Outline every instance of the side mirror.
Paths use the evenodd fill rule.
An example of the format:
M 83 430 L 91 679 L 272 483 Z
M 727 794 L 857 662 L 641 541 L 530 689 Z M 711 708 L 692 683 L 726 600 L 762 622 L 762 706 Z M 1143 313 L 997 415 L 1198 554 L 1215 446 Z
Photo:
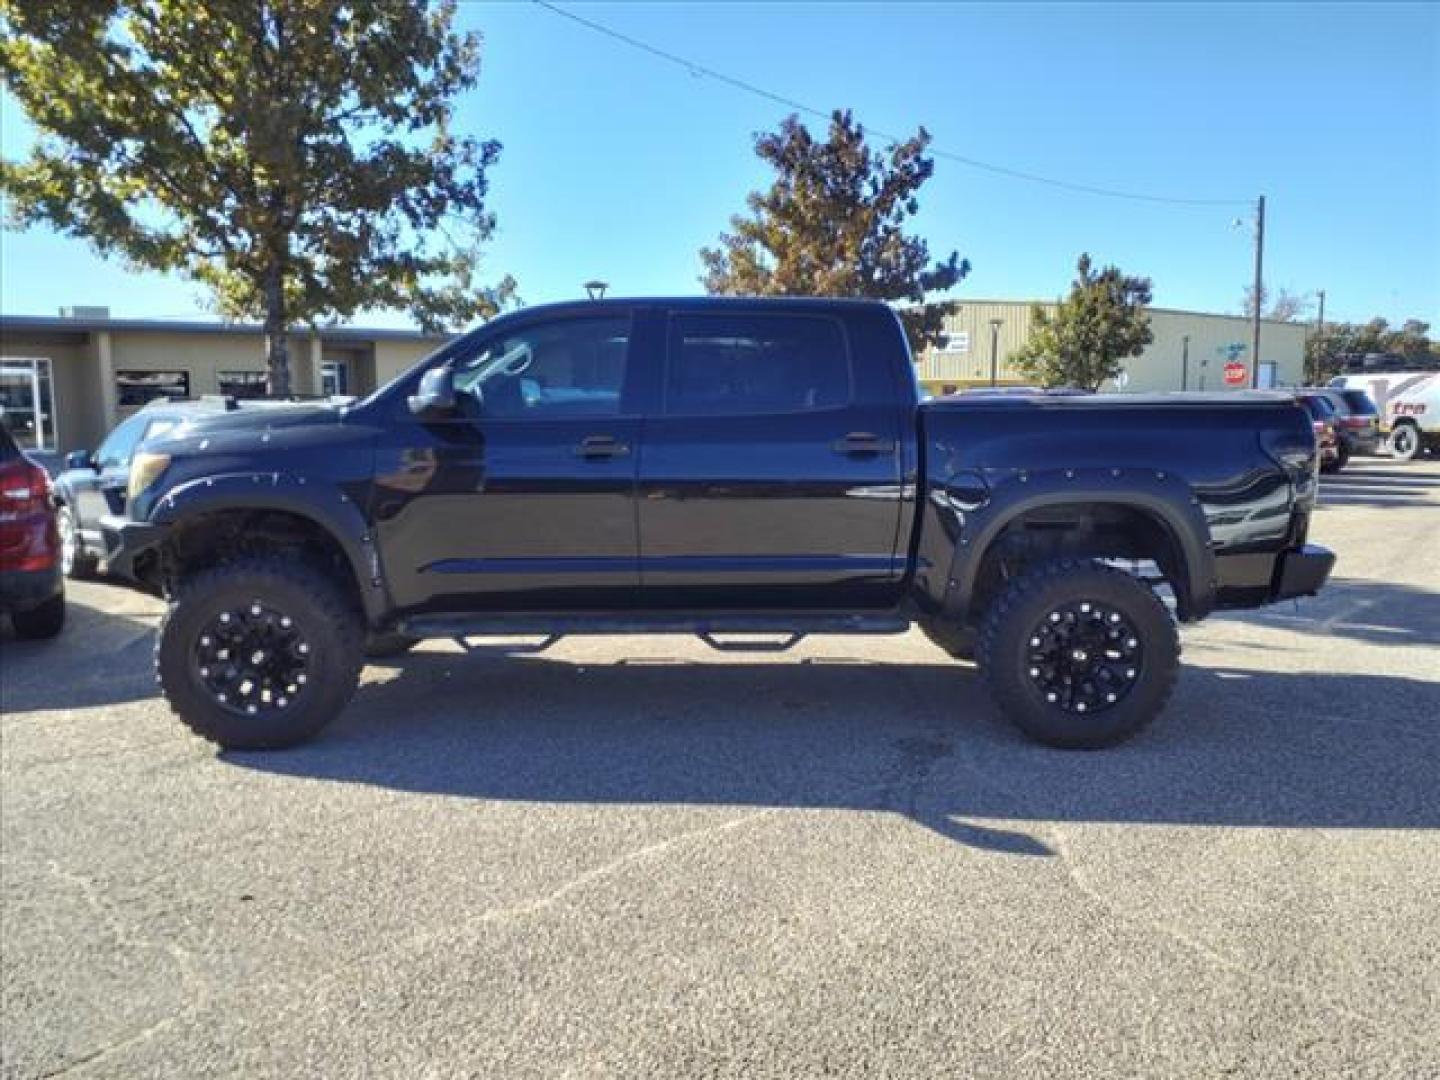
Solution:
M 443 415 L 453 412 L 456 407 L 456 395 L 453 369 L 446 363 L 425 372 L 422 376 L 417 392 L 408 398 L 408 405 L 411 412 L 419 417 Z
M 68 453 L 64 458 L 66 468 L 75 470 L 84 469 L 94 469 L 94 464 L 90 453 L 85 450 L 75 450 Z

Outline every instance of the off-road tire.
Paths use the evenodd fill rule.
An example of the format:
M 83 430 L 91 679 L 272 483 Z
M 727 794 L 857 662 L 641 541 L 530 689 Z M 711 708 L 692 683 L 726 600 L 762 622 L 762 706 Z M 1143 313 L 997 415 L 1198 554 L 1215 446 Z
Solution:
M 355 603 L 331 573 L 286 555 L 253 555 L 195 573 L 179 582 L 157 634 L 155 657 L 157 680 L 174 713 L 195 733 L 227 749 L 272 749 L 295 745 L 313 737 L 341 712 L 355 690 L 362 664 L 363 618 Z M 254 716 L 221 703 L 203 681 L 196 659 L 203 635 L 223 616 L 254 604 L 288 616 L 307 649 L 304 689 L 282 709 L 269 708 Z
M 1136 734 L 1159 714 L 1171 693 L 1178 673 L 1180 646 L 1174 619 L 1149 586 L 1119 569 L 1086 559 L 1062 559 L 1040 564 L 1008 582 L 984 615 L 976 655 L 984 680 L 999 710 L 1029 737 L 1050 746 L 1067 749 L 1097 749 L 1112 746 Z M 1085 602 L 1120 613 L 1139 641 L 1143 658 L 1134 681 L 1117 703 L 1081 716 L 1049 702 L 1030 674 L 1032 634 L 1059 608 Z
M 411 651 L 423 639 L 398 633 L 373 634 L 365 639 L 364 654 L 367 659 L 384 659 L 402 656 Z
M 13 612 L 11 616 L 13 627 L 18 638 L 33 640 L 48 639 L 58 636 L 64 627 L 66 611 L 63 593 L 56 595 L 35 608 Z
M 72 580 L 85 580 L 94 577 L 97 567 L 97 559 L 85 551 L 73 510 L 67 505 L 62 505 L 57 508 L 57 529 L 61 539 L 64 570 L 65 575 Z

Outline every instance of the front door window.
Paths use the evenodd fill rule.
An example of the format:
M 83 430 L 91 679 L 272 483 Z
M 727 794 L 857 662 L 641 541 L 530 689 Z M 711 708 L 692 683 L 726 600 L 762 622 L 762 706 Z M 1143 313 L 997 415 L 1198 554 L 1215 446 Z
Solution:
M 50 362 L 49 358 L 22 358 L 0 357 L 0 421 L 23 450 L 54 451 L 57 445 Z

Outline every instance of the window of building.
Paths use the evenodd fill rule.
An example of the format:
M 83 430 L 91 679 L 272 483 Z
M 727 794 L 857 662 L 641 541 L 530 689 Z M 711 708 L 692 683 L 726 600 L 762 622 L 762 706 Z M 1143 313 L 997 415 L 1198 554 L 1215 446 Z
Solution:
M 50 358 L 0 357 L 0 423 L 8 430 L 19 447 L 24 450 L 54 451 L 57 444 Z
M 217 377 L 220 394 L 239 399 L 249 399 L 262 398 L 267 395 L 267 374 L 263 371 L 232 371 L 219 371 Z
M 349 395 L 349 365 L 347 361 L 341 360 L 328 360 L 321 363 L 321 393 L 327 396 L 344 395 Z
M 628 352 L 630 321 L 627 317 L 565 320 L 523 330 L 491 343 L 478 357 L 461 367 L 456 378 L 457 388 L 474 395 L 486 417 L 546 417 L 613 415 L 619 414 Z
M 155 400 L 180 400 L 190 397 L 190 383 L 189 372 L 182 370 L 148 371 L 127 370 L 118 370 L 115 375 L 118 409 L 123 412 L 136 410 Z
M 805 316 L 765 315 L 711 316 L 682 316 L 672 319 L 665 393 L 665 411 L 672 415 L 720 415 L 793 413 L 837 408 L 848 403 L 851 395 L 850 365 L 841 328 L 833 319 Z

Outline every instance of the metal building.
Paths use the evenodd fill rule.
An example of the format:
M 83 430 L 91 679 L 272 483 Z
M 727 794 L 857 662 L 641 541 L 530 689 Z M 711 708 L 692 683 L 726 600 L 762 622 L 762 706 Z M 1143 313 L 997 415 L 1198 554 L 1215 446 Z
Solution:
M 1101 390 L 1130 392 L 1241 389 L 1249 386 L 1252 369 L 1252 322 L 1245 317 L 1149 308 L 1154 341 L 1141 356 L 1125 360 L 1123 386 L 1107 383 Z M 933 394 L 951 393 L 975 387 L 1021 385 L 1031 382 L 1007 359 L 1028 340 L 1034 305 L 1053 311 L 1055 302 L 975 300 L 950 304 L 941 343 L 920 355 L 916 370 L 923 387 Z M 1262 319 L 1259 386 L 1289 386 L 1302 384 L 1306 324 Z

